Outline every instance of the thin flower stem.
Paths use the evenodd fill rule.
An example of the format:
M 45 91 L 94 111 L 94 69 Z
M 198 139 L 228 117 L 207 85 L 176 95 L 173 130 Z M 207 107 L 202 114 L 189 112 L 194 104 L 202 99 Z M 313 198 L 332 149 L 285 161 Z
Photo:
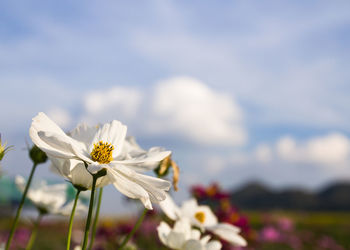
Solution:
M 33 246 L 34 241 L 35 241 L 38 230 L 40 224 L 41 218 L 42 220 L 43 214 L 41 213 L 39 213 L 38 217 L 34 225 L 34 227 L 32 231 L 31 235 L 26 247 L 26 250 L 31 250 Z
M 28 191 L 34 174 L 37 164 L 35 162 L 30 173 L 29 179 L 28 180 L 24 191 L 18 208 L 16 214 L 15 219 L 12 226 L 8 239 L 6 245 L 5 250 L 8 250 L 11 244 L 11 242 L 12 240 L 17 227 L 20 216 L 23 206 L 26 196 Z
M 96 184 L 96 182 L 99 176 L 95 175 L 91 175 L 93 176 L 92 188 L 91 192 L 89 208 L 88 215 L 86 223 L 84 238 L 82 246 L 82 250 L 86 250 L 88 239 L 89 232 L 90 228 L 92 213 L 94 200 L 94 196 Z
M 142 214 L 138 220 L 130 233 L 125 237 L 123 241 L 118 248 L 119 249 L 121 250 L 126 245 L 130 239 L 138 229 L 140 226 L 144 218 L 147 213 L 148 210 L 146 208 L 144 209 Z
M 74 202 L 71 213 L 69 223 L 69 227 L 67 239 L 67 245 L 66 249 L 68 250 L 70 249 L 71 237 L 72 229 L 73 225 L 73 221 L 75 213 L 75 211 L 77 203 L 79 197 L 80 191 L 78 188 L 77 190 Z
M 93 246 L 94 241 L 96 233 L 98 220 L 99 216 L 100 209 L 102 197 L 103 191 L 103 187 L 101 187 L 99 191 L 99 194 L 97 206 L 95 215 L 92 228 L 90 244 L 88 249 L 91 250 Z

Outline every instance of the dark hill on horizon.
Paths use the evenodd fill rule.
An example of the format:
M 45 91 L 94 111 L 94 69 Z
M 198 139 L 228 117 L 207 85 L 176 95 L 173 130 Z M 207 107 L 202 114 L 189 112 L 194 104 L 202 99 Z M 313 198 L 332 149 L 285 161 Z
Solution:
M 273 209 L 292 210 L 323 211 L 350 211 L 350 182 L 345 182 L 333 183 L 318 191 L 313 192 L 305 189 L 297 188 L 289 188 L 281 190 L 276 190 L 269 187 L 268 186 L 258 182 L 251 182 L 236 190 L 231 192 L 230 197 L 231 201 L 241 209 L 258 210 L 269 210 Z

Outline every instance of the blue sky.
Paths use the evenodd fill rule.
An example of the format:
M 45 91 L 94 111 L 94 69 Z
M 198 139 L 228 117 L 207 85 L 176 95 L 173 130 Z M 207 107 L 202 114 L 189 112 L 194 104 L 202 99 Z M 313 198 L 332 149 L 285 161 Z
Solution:
M 194 183 L 217 181 L 227 188 L 237 186 L 249 180 L 261 180 L 276 187 L 301 186 L 316 188 L 337 179 L 350 179 L 350 73 L 349 69 L 350 35 L 350 5 L 348 1 L 319 2 L 285 1 L 232 1 L 228 2 L 178 1 L 158 1 L 145 2 L 98 1 L 24 1 L 19 2 L 5 1 L 0 2 L 0 41 L 1 131 L 3 139 L 16 146 L 1 165 L 8 174 L 28 174 L 30 163 L 24 150 L 32 117 L 43 110 L 68 131 L 81 121 L 93 123 L 118 119 L 128 125 L 129 133 L 135 135 L 143 147 L 158 145 L 171 149 L 181 168 L 183 189 Z M 36 177 L 55 178 L 44 166 Z

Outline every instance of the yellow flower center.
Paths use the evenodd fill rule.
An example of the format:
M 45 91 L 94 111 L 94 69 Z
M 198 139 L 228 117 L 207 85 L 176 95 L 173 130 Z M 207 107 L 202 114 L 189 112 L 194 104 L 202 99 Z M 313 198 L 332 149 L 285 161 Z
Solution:
M 195 213 L 195 217 L 202 225 L 204 223 L 205 219 L 205 213 L 201 211 Z
M 101 164 L 107 164 L 111 162 L 113 160 L 112 153 L 114 149 L 114 146 L 111 144 L 107 142 L 99 141 L 99 142 L 94 144 L 94 148 L 90 154 L 93 161 L 99 162 Z

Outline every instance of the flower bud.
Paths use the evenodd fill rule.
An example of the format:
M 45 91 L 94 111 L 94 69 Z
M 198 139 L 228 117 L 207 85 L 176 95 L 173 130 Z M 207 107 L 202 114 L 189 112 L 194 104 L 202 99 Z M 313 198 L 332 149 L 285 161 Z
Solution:
M 0 133 L 0 161 L 1 161 L 7 152 L 8 151 L 14 146 L 10 146 L 6 147 L 6 143 L 7 145 L 6 141 L 4 144 L 2 144 L 1 135 Z
M 172 168 L 173 172 L 173 185 L 176 192 L 178 189 L 179 173 L 179 168 L 175 161 L 174 162 L 171 158 L 171 155 L 169 155 L 169 156 L 162 160 L 159 165 L 154 171 L 157 175 L 158 177 L 162 177 L 167 175 L 169 171 L 170 168 Z
M 29 151 L 29 155 L 34 164 L 38 164 L 45 163 L 47 161 L 47 157 L 46 153 L 41 150 L 40 148 L 35 145 L 33 145 L 31 149 Z

